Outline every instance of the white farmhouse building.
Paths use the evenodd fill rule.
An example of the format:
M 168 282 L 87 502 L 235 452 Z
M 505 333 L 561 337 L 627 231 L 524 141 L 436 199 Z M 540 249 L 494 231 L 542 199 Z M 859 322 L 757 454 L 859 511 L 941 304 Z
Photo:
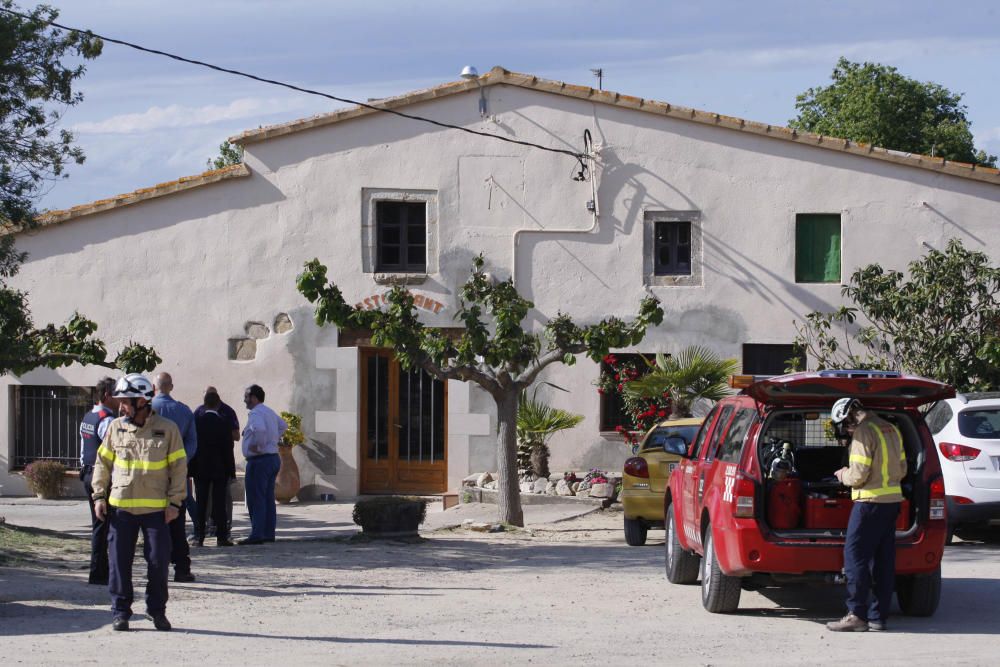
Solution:
M 76 309 L 95 320 L 113 352 L 130 339 L 153 345 L 175 380 L 175 397 L 197 407 L 204 387 L 213 383 L 245 422 L 241 398 L 245 385 L 260 383 L 272 408 L 300 413 L 311 442 L 296 450 L 306 498 L 327 492 L 345 498 L 372 491 L 440 492 L 458 487 L 463 476 L 495 466 L 495 414 L 490 397 L 473 386 L 401 374 L 390 353 L 366 347 L 365 332 L 318 328 L 294 281 L 305 261 L 318 256 L 349 300 L 376 308 L 392 279 L 407 281 L 428 324 L 453 328 L 458 292 L 474 256 L 482 252 L 494 277 L 514 276 L 519 291 L 535 302 L 534 327 L 561 311 L 587 323 L 612 314 L 630 318 L 647 291 L 661 299 L 667 318 L 634 352 L 673 352 L 694 343 L 740 359 L 748 372 L 780 371 L 794 336 L 793 322 L 813 310 L 840 306 L 840 286 L 855 268 L 873 262 L 896 269 L 954 237 L 1000 258 L 1000 172 L 895 152 L 493 68 L 488 74 L 377 102 L 377 106 L 553 148 L 582 152 L 588 130 L 597 156 L 588 180 L 574 180 L 580 164 L 566 155 L 453 130 L 370 109 L 354 108 L 246 132 L 233 140 L 244 146 L 246 163 L 49 214 L 41 228 L 16 240 L 31 255 L 14 284 L 28 291 L 36 322 L 64 322 Z M 36 457 L 77 457 L 76 426 L 102 368 L 75 367 L 0 378 L 7 400 L 0 402 L 0 422 L 8 431 L 0 453 L 0 493 L 14 495 L 28 492 L 17 471 Z M 552 469 L 620 468 L 627 449 L 612 432 L 613 410 L 595 391 L 598 366 L 583 357 L 575 367 L 554 367 L 545 378 L 570 392 L 540 392 L 551 404 L 585 414 L 582 424 L 552 440 Z

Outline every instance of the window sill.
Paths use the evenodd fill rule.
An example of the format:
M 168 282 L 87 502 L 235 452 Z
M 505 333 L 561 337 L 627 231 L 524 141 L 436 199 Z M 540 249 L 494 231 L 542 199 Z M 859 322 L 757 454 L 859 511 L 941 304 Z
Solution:
M 425 273 L 373 273 L 373 279 L 377 285 L 413 285 L 422 284 L 428 280 L 429 276 Z

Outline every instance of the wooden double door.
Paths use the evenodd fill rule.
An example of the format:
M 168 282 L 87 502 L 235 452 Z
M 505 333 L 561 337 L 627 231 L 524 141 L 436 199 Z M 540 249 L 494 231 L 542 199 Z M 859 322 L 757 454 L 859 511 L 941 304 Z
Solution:
M 360 493 L 392 493 L 435 494 L 447 491 L 447 385 L 422 370 L 404 371 L 388 349 L 362 349 L 360 363 L 361 377 L 360 426 L 361 454 Z

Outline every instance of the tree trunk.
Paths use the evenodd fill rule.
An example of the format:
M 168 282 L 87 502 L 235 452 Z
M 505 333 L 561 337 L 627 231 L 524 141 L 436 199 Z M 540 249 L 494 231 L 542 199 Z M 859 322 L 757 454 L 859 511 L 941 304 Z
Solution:
M 510 391 L 496 400 L 498 420 L 497 450 L 498 472 L 498 509 L 500 522 L 523 528 L 524 522 L 520 499 L 520 491 L 517 473 L 517 445 L 516 432 L 517 412 L 519 401 L 519 391 Z

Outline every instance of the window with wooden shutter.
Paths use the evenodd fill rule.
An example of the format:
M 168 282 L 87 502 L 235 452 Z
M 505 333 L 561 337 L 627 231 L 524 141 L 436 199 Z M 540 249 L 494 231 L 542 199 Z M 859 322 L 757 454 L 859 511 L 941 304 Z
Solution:
M 797 283 L 841 283 L 841 218 L 839 214 L 798 214 L 796 218 L 795 279 Z

